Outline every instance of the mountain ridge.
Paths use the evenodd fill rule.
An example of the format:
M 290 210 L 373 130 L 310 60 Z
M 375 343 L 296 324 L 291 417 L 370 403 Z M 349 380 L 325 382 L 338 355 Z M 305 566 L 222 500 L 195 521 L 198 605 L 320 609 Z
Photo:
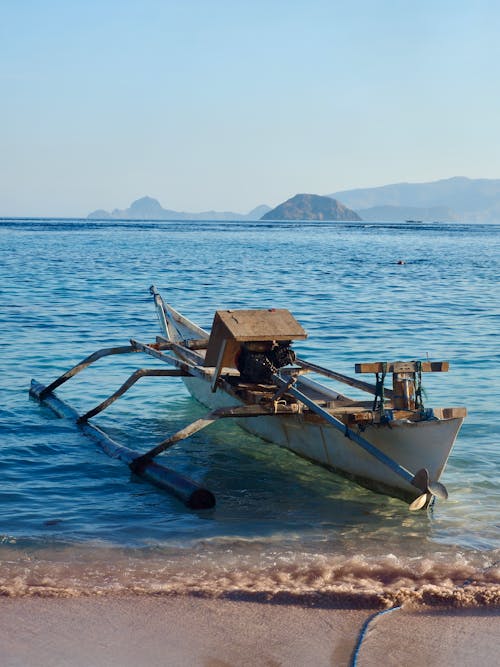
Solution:
M 130 206 L 126 209 L 114 209 L 110 212 L 102 209 L 98 209 L 88 214 L 87 219 L 107 220 L 114 219 L 137 220 L 235 220 L 259 220 L 271 207 L 264 205 L 259 205 L 246 214 L 228 212 L 207 211 L 199 213 L 181 212 L 169 209 L 164 209 L 158 200 L 148 196 L 144 196 L 132 202 Z
M 415 217 L 431 220 L 436 219 L 443 221 L 442 213 L 445 211 L 446 220 L 465 222 L 477 222 L 500 221 L 500 179 L 474 179 L 460 176 L 435 181 L 416 183 L 398 183 L 375 187 L 344 190 L 331 193 L 329 197 L 343 201 L 346 205 L 356 210 L 363 218 L 372 220 L 373 209 L 377 207 L 394 207 L 399 209 L 397 214 L 400 220 Z M 441 214 L 437 211 L 432 209 L 443 209 Z M 431 214 L 426 216 L 426 211 Z

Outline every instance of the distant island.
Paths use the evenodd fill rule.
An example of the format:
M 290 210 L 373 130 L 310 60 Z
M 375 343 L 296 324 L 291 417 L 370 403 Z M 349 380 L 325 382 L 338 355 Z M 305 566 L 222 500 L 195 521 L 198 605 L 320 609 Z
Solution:
M 87 216 L 88 219 L 107 220 L 114 219 L 131 220 L 223 220 L 246 220 L 250 221 L 255 220 L 259 220 L 266 212 L 270 210 L 270 206 L 262 205 L 258 206 L 247 214 L 242 214 L 231 212 L 224 212 L 208 211 L 199 213 L 181 212 L 163 208 L 157 199 L 146 196 L 134 201 L 128 209 L 115 209 L 110 212 L 101 209 L 94 211 Z
M 500 222 L 500 179 L 472 179 L 464 177 L 454 177 L 431 182 L 419 183 L 399 183 L 376 187 L 338 191 L 325 196 L 314 194 L 298 194 L 272 209 L 265 205 L 258 206 L 247 213 L 207 211 L 199 213 L 183 212 L 163 208 L 158 200 L 148 196 L 135 200 L 128 209 L 96 210 L 88 215 L 88 219 L 169 220 L 218 220 L 222 221 L 295 220 L 358 220 L 384 222 L 415 220 L 433 222 Z
M 313 220 L 336 221 L 361 221 L 360 216 L 354 211 L 348 208 L 335 199 L 328 197 L 311 194 L 298 194 L 264 214 L 260 220 L 272 220 L 276 221 L 285 220 Z

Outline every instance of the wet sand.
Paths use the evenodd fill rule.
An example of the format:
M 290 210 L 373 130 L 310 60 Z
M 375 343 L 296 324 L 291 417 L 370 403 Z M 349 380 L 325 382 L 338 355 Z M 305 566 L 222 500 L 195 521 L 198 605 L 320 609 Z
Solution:
M 377 610 L 330 609 L 189 597 L 157 597 L 151 596 L 101 597 L 63 599 L 31 598 L 0 598 L 0 641 L 3 667 L 137 667 L 175 666 L 226 667 L 233 666 L 340 667 L 349 665 L 362 626 Z M 358 666 L 403 665 L 410 667 L 439 665 L 482 666 L 496 665 L 500 627 L 500 609 L 427 611 L 400 609 L 373 619 L 358 652 Z

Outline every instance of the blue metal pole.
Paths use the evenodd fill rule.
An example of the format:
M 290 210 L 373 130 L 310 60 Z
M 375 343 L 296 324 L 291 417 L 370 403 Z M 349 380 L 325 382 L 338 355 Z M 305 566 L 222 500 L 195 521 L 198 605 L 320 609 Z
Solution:
M 379 449 L 364 438 L 349 428 L 341 421 L 325 410 L 314 401 L 298 390 L 294 387 L 288 387 L 287 392 L 294 396 L 330 424 L 340 431 L 344 433 L 344 435 L 357 444 L 375 458 L 409 483 L 412 485 L 415 475 L 392 459 Z M 278 376 L 274 376 L 274 379 L 279 381 L 280 384 L 286 384 L 283 379 Z M 427 489 L 420 489 L 424 491 Z
M 210 491 L 192 480 L 181 475 L 173 470 L 154 461 L 150 461 L 134 473 L 181 499 L 187 506 L 193 509 L 208 509 L 215 506 L 215 497 Z M 92 438 L 101 448 L 109 456 L 120 460 L 129 466 L 142 454 L 112 440 L 109 436 L 96 426 L 87 422 L 78 423 L 82 432 Z M 35 380 L 31 380 L 30 396 L 51 408 L 53 412 L 59 416 L 78 422 L 79 416 L 75 409 L 52 393 L 44 393 L 46 387 Z

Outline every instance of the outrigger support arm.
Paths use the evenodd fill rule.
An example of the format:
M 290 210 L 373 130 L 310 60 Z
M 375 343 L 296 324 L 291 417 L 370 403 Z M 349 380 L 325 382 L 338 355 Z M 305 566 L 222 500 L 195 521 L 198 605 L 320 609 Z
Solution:
M 137 475 L 181 499 L 187 506 L 193 509 L 208 509 L 214 507 L 216 502 L 214 495 L 206 488 L 171 469 L 152 460 L 140 470 L 135 471 Z M 52 392 L 47 394 L 44 386 L 32 379 L 30 394 L 35 399 L 39 400 L 53 410 L 57 415 L 77 422 L 84 434 L 90 436 L 103 450 L 107 455 L 120 460 L 129 466 L 140 454 L 136 451 L 122 445 L 114 441 L 103 431 L 96 426 L 88 422 L 78 423 L 78 413 L 69 405 L 60 399 Z
M 193 364 L 186 361 L 182 361 L 176 357 L 162 351 L 162 349 L 168 349 L 176 344 L 170 343 L 160 343 L 155 346 L 142 343 L 132 338 L 130 342 L 135 351 L 140 351 L 145 353 L 186 372 L 192 376 L 207 379 L 207 377 L 211 377 L 212 373 L 209 368 Z
M 170 355 L 163 353 L 161 349 L 170 349 L 179 347 L 177 344 L 158 337 L 160 341 L 155 344 L 145 344 L 131 339 L 130 345 L 108 348 L 104 348 L 95 352 L 84 359 L 44 388 L 39 397 L 41 400 L 48 395 L 65 382 L 89 366 L 93 363 L 106 356 L 132 353 L 145 352 L 177 367 L 181 372 L 177 373 L 173 372 L 151 372 L 150 375 L 191 375 L 204 376 L 206 371 L 190 363 L 185 363 Z
M 130 467 L 132 471 L 140 470 L 154 458 L 159 454 L 165 451 L 178 442 L 185 439 L 222 418 L 246 418 L 262 416 L 272 416 L 278 414 L 296 414 L 298 411 L 298 405 L 282 405 L 280 404 L 267 406 L 263 405 L 257 405 L 226 407 L 218 408 L 208 413 L 203 417 L 193 422 L 166 439 L 130 463 Z
M 129 465 L 130 469 L 134 472 L 139 472 L 159 454 L 171 447 L 178 442 L 183 440 L 213 423 L 219 418 L 214 411 L 207 414 L 206 416 L 195 421 L 161 442 L 144 454 L 133 460 Z
M 188 373 L 179 369 L 147 369 L 143 368 L 137 370 L 122 384 L 120 388 L 94 408 L 90 410 L 78 418 L 78 423 L 88 422 L 88 420 L 104 410 L 126 392 L 134 384 L 141 378 L 154 376 L 155 377 L 178 377 L 187 376 Z
M 132 353 L 141 351 L 132 345 L 118 347 L 106 348 L 96 351 L 59 377 L 41 391 L 39 398 L 41 400 L 69 379 L 83 370 L 96 361 L 103 357 L 111 355 Z
M 411 510 L 421 509 L 427 501 L 429 496 L 434 496 L 444 499 L 448 498 L 448 494 L 444 485 L 438 482 L 430 482 L 428 471 L 423 469 L 414 474 L 391 458 L 367 440 L 348 427 L 341 421 L 320 406 L 313 400 L 292 386 L 288 386 L 287 393 L 292 395 L 334 427 L 376 459 L 406 481 L 422 491 L 422 495 L 413 501 L 410 506 Z M 289 380 L 275 374 L 272 379 L 280 386 L 289 385 Z

